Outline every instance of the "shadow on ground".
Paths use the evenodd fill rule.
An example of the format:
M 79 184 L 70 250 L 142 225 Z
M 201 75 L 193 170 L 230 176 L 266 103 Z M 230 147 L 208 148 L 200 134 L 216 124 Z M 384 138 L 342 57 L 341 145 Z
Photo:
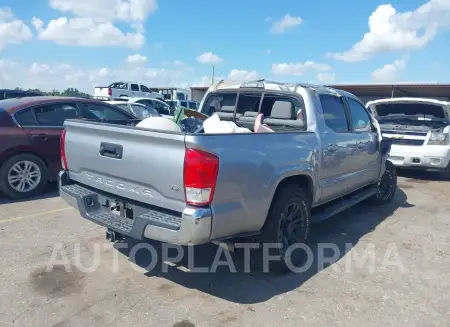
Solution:
M 56 183 L 49 183 L 41 194 L 30 198 L 22 199 L 13 199 L 7 198 L 4 194 L 0 192 L 0 205 L 4 204 L 15 203 L 30 201 L 35 200 L 45 199 L 59 196 L 59 194 Z
M 427 183 L 433 181 L 449 182 L 449 180 L 444 177 L 441 172 L 429 171 L 417 170 L 397 169 L 398 176 L 400 176 L 408 179 L 417 183 Z
M 203 273 L 183 271 L 178 268 L 183 267 L 212 267 L 218 249 L 217 245 L 209 244 L 193 247 L 194 256 L 188 255 L 188 249 L 184 247 L 184 256 L 176 267 L 165 265 L 167 272 L 162 271 L 161 252 L 161 242 L 150 242 L 158 251 L 158 261 L 154 269 L 148 269 L 153 259 L 147 250 L 139 250 L 133 254 L 129 251 L 133 246 L 140 243 L 127 240 L 127 249 L 118 250 L 139 266 L 147 270 L 146 276 L 157 276 L 191 289 L 196 289 L 207 294 L 236 303 L 247 304 L 257 303 L 266 301 L 273 297 L 296 289 L 309 279 L 332 263 L 325 264 L 323 267 L 318 265 L 319 259 L 318 243 L 332 243 L 339 249 L 337 258 L 333 262 L 340 260 L 356 245 L 363 236 L 374 231 L 379 224 L 389 217 L 399 208 L 410 208 L 415 206 L 408 203 L 406 194 L 399 188 L 391 204 L 381 207 L 372 206 L 366 203 L 362 203 L 320 224 L 313 226 L 312 233 L 309 243 L 312 253 L 313 263 L 308 270 L 302 273 L 291 273 L 284 275 L 263 272 L 261 262 L 250 265 L 252 272 L 244 272 L 244 251 L 231 253 L 237 272 L 230 272 L 229 266 L 219 266 L 216 272 Z M 175 258 L 177 252 L 174 248 L 174 253 L 168 253 Z M 221 260 L 225 261 L 225 254 L 221 252 Z M 332 257 L 334 253 L 328 254 L 324 256 Z M 189 258 L 194 259 L 189 263 Z

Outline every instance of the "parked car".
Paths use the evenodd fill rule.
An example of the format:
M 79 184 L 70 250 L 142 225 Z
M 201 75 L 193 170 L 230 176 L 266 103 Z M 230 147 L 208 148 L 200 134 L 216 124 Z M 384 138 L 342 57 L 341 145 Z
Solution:
M 115 106 L 118 107 L 123 110 L 127 111 L 135 116 L 140 119 L 144 119 L 150 117 L 161 117 L 161 116 L 156 109 L 150 107 L 140 103 L 131 103 L 124 101 L 120 101 L 114 100 L 116 101 L 104 101 L 104 102 Z
M 284 259 L 290 244 L 307 242 L 311 223 L 322 221 L 366 199 L 370 199 L 377 204 L 387 204 L 393 199 L 397 186 L 397 178 L 394 166 L 387 160 L 390 143 L 381 139 L 378 124 L 358 98 L 349 93 L 324 87 L 299 84 L 295 85 L 258 81 L 253 83 L 220 84 L 209 89 L 199 111 L 208 114 L 217 112 L 221 119 L 239 122 L 255 122 L 258 112 L 266 114 L 265 123 L 276 129 L 275 133 L 211 134 L 198 133 L 192 134 L 137 129 L 110 124 L 102 124 L 72 120 L 66 120 L 62 151 L 63 170 L 59 176 L 59 187 L 62 198 L 79 211 L 81 216 L 107 228 L 107 236 L 113 239 L 126 236 L 138 239 L 151 239 L 182 245 L 192 245 L 213 242 L 233 243 L 235 238 L 256 237 L 260 242 L 282 243 L 279 252 L 284 260 L 273 262 L 272 269 L 285 271 L 287 263 Z M 293 264 L 298 259 L 294 251 Z M 106 146 L 109 152 L 101 153 Z
M 61 169 L 60 154 L 60 135 L 63 128 L 64 120 L 68 118 L 81 118 L 96 121 L 123 121 L 136 120 L 135 116 L 114 106 L 103 103 L 99 101 L 79 98 L 41 96 L 10 99 L 0 101 L 0 189 L 3 193 L 12 198 L 22 198 L 31 196 L 40 192 L 49 181 L 55 181 L 58 173 Z
M 134 82 L 115 82 L 107 86 L 98 86 L 94 87 L 94 91 L 93 98 L 101 100 L 112 100 L 120 97 L 127 98 L 136 97 L 156 99 L 164 99 L 162 94 L 156 92 L 152 92 L 147 86 Z
M 367 106 L 378 120 L 380 124 L 383 137 L 388 138 L 392 141 L 392 148 L 390 154 L 390 161 L 396 166 L 400 168 L 431 170 L 442 172 L 444 178 L 450 179 L 450 102 L 440 101 L 432 99 L 414 98 L 392 98 L 390 99 L 384 99 L 368 102 Z
M 173 118 L 173 113 L 171 110 L 169 105 L 165 102 L 161 100 L 157 99 L 142 98 L 138 97 L 133 97 L 128 100 L 129 103 L 137 103 L 142 104 L 148 107 L 148 108 L 152 108 L 156 110 L 158 113 L 164 117 L 169 118 Z
M 42 96 L 42 94 L 38 92 L 29 91 L 19 90 L 4 89 L 0 89 L 0 100 L 2 100 L 12 98 L 17 98 L 33 96 Z

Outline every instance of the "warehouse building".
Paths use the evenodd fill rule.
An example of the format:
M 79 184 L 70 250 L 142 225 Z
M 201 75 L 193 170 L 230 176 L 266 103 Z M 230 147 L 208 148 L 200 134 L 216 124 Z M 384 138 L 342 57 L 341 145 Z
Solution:
M 425 83 L 419 84 L 408 84 L 354 84 L 328 85 L 331 87 L 347 91 L 354 94 L 362 100 L 365 103 L 372 100 L 396 97 L 412 97 L 429 98 L 446 101 L 450 101 L 450 84 Z M 191 96 L 194 101 L 201 101 L 208 88 L 209 87 L 191 87 Z

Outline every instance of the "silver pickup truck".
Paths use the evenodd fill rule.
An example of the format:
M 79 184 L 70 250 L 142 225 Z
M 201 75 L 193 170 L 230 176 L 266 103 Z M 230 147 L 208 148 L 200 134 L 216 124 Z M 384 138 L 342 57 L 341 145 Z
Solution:
M 112 239 L 118 235 L 139 239 L 152 239 L 179 245 L 194 245 L 209 242 L 231 242 L 237 238 L 257 237 L 262 242 L 281 243 L 280 255 L 292 244 L 306 242 L 312 223 L 324 220 L 368 198 L 380 204 L 389 203 L 394 196 L 397 186 L 397 178 L 394 166 L 387 159 L 391 143 L 382 139 L 377 122 L 357 98 L 349 93 L 325 87 L 305 84 L 285 84 L 263 81 L 250 83 L 227 84 L 220 83 L 210 88 L 201 103 L 199 111 L 209 115 L 216 114 L 223 120 L 231 120 L 251 129 L 258 113 L 264 113 L 265 121 L 276 132 L 231 134 L 176 133 L 119 125 L 67 119 L 61 141 L 61 157 L 64 170 L 59 175 L 60 196 L 79 211 L 81 216 L 107 228 Z

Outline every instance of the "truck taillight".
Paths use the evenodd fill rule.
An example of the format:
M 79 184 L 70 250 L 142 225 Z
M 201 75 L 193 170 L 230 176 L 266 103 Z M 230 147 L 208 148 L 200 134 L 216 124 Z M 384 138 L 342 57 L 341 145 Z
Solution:
M 68 170 L 67 160 L 66 158 L 65 147 L 65 143 L 66 131 L 67 130 L 63 129 L 61 134 L 60 141 L 60 152 L 62 169 L 64 170 Z
M 211 153 L 196 149 L 186 149 L 184 163 L 184 186 L 186 203 L 193 206 L 203 206 L 210 205 L 213 199 L 219 166 L 219 158 Z
M 112 91 L 111 88 L 108 88 L 108 96 L 111 96 L 112 95 Z

